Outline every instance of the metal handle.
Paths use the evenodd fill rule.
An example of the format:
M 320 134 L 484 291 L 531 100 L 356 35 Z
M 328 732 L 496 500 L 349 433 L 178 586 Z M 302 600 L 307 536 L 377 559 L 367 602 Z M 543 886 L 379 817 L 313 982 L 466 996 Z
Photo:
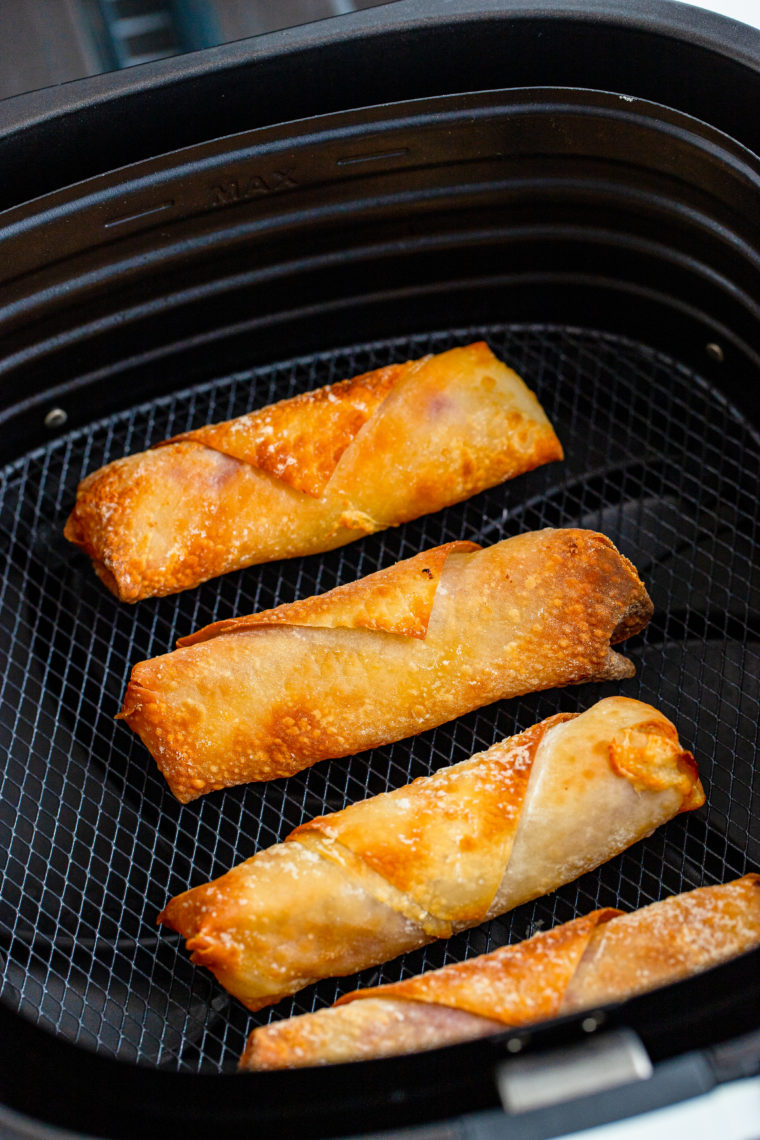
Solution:
M 509 1114 L 528 1112 L 651 1077 L 653 1070 L 649 1057 L 641 1041 L 633 1031 L 623 1028 L 614 1030 L 569 1046 L 504 1062 L 496 1069 L 496 1083 L 504 1110 Z

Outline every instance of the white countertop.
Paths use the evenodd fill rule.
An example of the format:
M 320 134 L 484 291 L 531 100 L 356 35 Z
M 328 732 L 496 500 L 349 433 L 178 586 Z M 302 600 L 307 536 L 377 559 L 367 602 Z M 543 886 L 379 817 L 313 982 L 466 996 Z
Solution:
M 692 6 L 707 9 L 746 23 L 760 29 L 760 0 L 713 0 L 704 3 L 699 0 L 690 0 Z M 681 0 L 672 0 L 674 4 Z
M 576 1132 L 566 1140 L 717 1140 L 758 1140 L 760 1136 L 760 1076 L 736 1081 L 720 1086 L 709 1093 L 678 1104 L 633 1118 Z

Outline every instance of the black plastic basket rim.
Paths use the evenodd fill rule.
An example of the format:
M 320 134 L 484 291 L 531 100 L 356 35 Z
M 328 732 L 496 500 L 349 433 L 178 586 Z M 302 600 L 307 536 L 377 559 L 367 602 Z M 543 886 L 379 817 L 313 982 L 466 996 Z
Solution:
M 459 86 L 452 85 L 449 71 L 437 75 L 429 57 L 436 50 L 457 47 L 458 53 L 467 54 L 468 38 L 487 37 L 534 23 L 538 30 L 569 27 L 587 35 L 607 31 L 651 37 L 675 63 L 659 101 L 645 81 L 648 61 L 640 61 L 641 83 L 625 71 L 625 57 L 614 61 L 619 83 L 603 83 L 593 77 L 594 58 L 583 57 L 567 86 L 616 90 L 663 103 L 714 124 L 755 150 L 760 142 L 744 100 L 760 70 L 760 30 L 704 9 L 668 0 L 583 0 L 544 0 L 538 8 L 528 0 L 394 0 L 390 3 L 336 17 L 68 83 L 6 99 L 0 105 L 0 156 L 6 176 L 6 199 L 0 202 L 1 209 L 120 166 L 256 126 L 279 124 L 333 111 L 394 102 L 404 98 L 476 91 L 485 85 L 477 56 L 469 58 Z M 722 76 L 732 74 L 739 86 L 724 106 L 708 106 L 714 92 L 699 94 L 704 82 L 681 91 L 677 62 L 687 51 L 711 60 Z M 288 100 L 283 89 L 289 75 L 318 61 L 325 60 L 331 74 L 330 94 L 310 86 L 300 99 Z M 29 181 L 29 150 L 41 152 L 55 135 L 57 159 L 42 179 L 38 170 Z M 557 86 L 556 78 L 539 67 L 532 79 L 515 85 Z M 194 116 L 180 123 L 171 106 L 192 102 Z M 394 57 L 396 64 L 377 75 L 365 62 Z M 405 43 L 427 45 L 427 53 L 403 51 Z M 245 93 L 243 108 L 231 96 L 237 91 Z M 121 127 L 114 141 L 111 124 L 117 118 Z M 259 98 L 248 99 L 250 83 Z M 144 130 L 148 110 L 152 131 Z M 89 144 L 86 154 L 80 142 L 85 137 Z

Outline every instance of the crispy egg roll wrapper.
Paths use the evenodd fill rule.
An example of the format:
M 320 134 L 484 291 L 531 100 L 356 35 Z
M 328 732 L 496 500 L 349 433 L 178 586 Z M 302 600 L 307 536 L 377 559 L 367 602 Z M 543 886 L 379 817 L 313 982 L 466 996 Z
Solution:
M 628 915 L 612 909 L 598 911 L 511 946 L 404 981 L 345 995 L 331 1008 L 270 1024 L 253 1030 L 241 1060 L 242 1069 L 265 1070 L 360 1060 L 426 1050 L 618 1001 L 694 975 L 760 945 L 760 875 L 752 874 L 727 884 L 698 889 L 657 902 Z
M 435 511 L 562 456 L 562 448 L 539 402 L 523 381 L 481 342 L 402 364 L 397 364 L 282 401 L 236 419 L 184 433 L 151 450 L 116 460 L 83 479 L 64 534 L 88 554 L 101 580 L 124 602 L 179 592 L 221 574 L 253 564 L 334 549 L 363 536 Z
M 589 530 L 531 531 L 482 550 L 472 543 L 449 543 L 329 592 L 261 613 L 217 623 L 181 641 L 178 650 L 134 666 L 120 716 L 140 735 L 179 801 L 186 802 L 217 788 L 290 775 L 320 760 L 345 756 L 416 734 L 499 699 L 571 683 L 631 677 L 635 667 L 610 646 L 641 629 L 651 615 L 651 602 L 634 568 L 604 536 Z
M 267 1005 L 320 978 L 351 973 L 481 922 L 563 884 L 612 857 L 679 812 L 699 806 L 705 800 L 692 755 L 681 748 L 674 725 L 652 707 L 624 697 L 610 697 L 581 714 L 559 714 L 459 764 L 299 826 L 280 844 L 264 850 L 213 882 L 198 886 L 172 899 L 158 919 L 185 937 L 193 960 L 209 968 L 223 985 L 252 1010 Z

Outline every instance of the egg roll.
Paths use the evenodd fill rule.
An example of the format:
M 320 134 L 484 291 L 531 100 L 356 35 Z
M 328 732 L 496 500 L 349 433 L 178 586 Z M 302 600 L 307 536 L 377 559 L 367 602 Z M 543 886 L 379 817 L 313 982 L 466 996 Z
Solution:
M 184 803 L 213 790 L 241 783 L 288 776 L 323 759 L 341 757 L 419 733 L 496 700 L 560 685 L 632 676 L 634 665 L 610 647 L 645 626 L 653 607 L 634 568 L 602 534 L 580 530 L 548 530 L 527 533 L 486 548 L 462 541 L 446 544 L 326 593 L 255 614 L 219 622 L 180 640 L 178 650 L 134 665 L 119 716 L 141 737 L 179 801 Z
M 119 459 L 88 475 L 81 483 L 63 534 L 88 554 L 99 577 L 125 603 L 175 593 L 222 574 L 254 564 L 330 550 L 366 535 L 438 510 L 562 456 L 562 446 L 537 399 L 520 378 L 481 342 L 380 369 L 287 399 L 232 420 L 179 434 L 148 451 Z
M 362 1060 L 414 1052 L 481 1037 L 625 999 L 689 977 L 760 946 L 760 875 L 751 874 L 727 884 L 700 888 L 665 899 L 626 915 L 615 909 L 600 910 L 491 953 L 399 982 L 346 994 L 332 1007 L 257 1028 L 250 1034 L 239 1068 L 264 1071 Z
M 214 881 L 193 888 L 170 900 L 158 920 L 183 936 L 193 961 L 209 968 L 228 991 L 254 1011 L 322 978 L 349 974 L 496 917 L 595 868 L 682 811 L 700 806 L 705 798 L 692 755 L 681 747 L 675 727 L 653 707 L 621 696 L 604 699 L 582 714 L 558 714 L 470 758 L 400 788 L 304 823 L 279 844 L 263 850 Z

